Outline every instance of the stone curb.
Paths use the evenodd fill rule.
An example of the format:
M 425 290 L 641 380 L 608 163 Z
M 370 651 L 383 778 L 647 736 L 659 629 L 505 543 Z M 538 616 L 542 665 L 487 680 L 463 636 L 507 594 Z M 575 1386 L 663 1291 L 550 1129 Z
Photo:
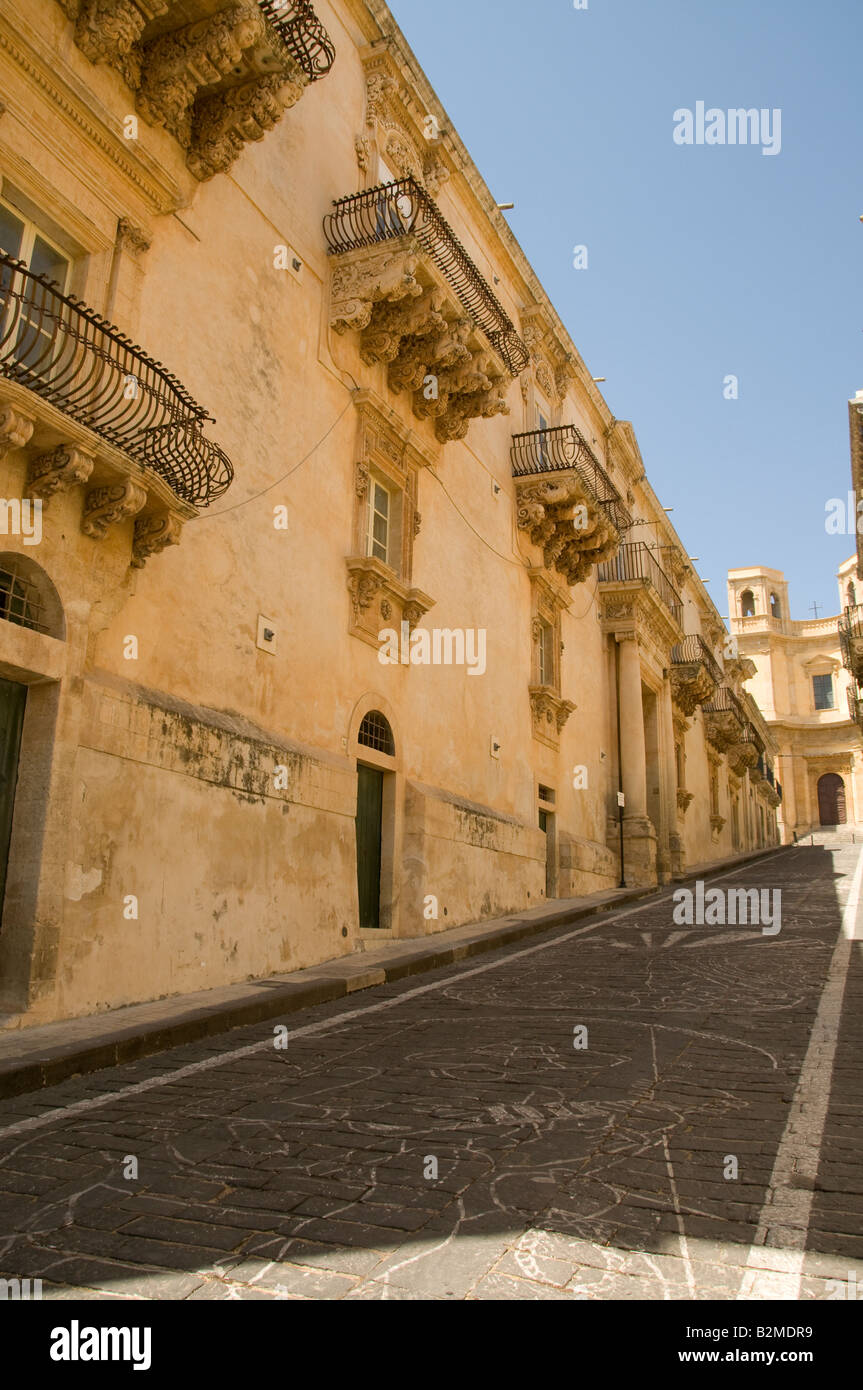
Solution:
M 297 972 L 297 980 L 234 987 L 235 998 L 207 1004 L 208 992 L 177 998 L 135 1008 L 150 1008 L 161 1016 L 125 1027 L 118 1026 L 116 1014 L 106 1014 L 103 1035 L 54 1045 L 35 1038 L 27 1046 L 27 1030 L 0 1036 L 0 1045 L 10 1037 L 25 1044 L 16 1055 L 0 1060 L 0 1101 L 42 1089 L 72 1078 L 153 1055 L 229 1031 L 342 999 L 354 993 L 442 968 L 458 961 L 512 945 L 559 927 L 609 912 L 631 903 L 660 896 L 682 883 L 711 877 L 730 868 L 796 847 L 783 846 L 748 854 L 697 871 L 661 888 L 616 890 L 603 898 L 540 916 L 514 915 L 496 929 L 483 930 L 482 923 L 445 934 L 464 938 L 447 946 L 441 936 L 416 940 L 415 949 L 405 949 L 405 942 L 386 943 L 394 950 L 391 961 L 365 961 L 362 953 Z M 71 1031 L 80 1020 L 67 1020 Z

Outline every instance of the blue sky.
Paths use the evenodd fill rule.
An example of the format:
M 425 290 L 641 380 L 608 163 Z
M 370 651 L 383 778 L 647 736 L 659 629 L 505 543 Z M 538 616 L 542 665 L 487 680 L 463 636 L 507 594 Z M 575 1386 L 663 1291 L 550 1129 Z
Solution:
M 727 610 L 725 578 L 727 568 L 761 563 L 786 571 L 794 618 L 837 609 L 834 569 L 854 550 L 854 535 L 829 536 L 825 529 L 825 504 L 850 489 L 847 399 L 863 386 L 860 256 L 863 249 L 863 192 L 858 175 L 863 127 L 859 56 L 860 0 L 589 0 L 588 10 L 576 10 L 570 0 L 389 0 L 393 12 L 497 200 L 517 203 L 509 221 L 593 374 L 608 377 L 602 389 L 615 416 L 633 421 L 649 476 L 724 615 Z M 781 152 L 771 157 L 757 147 L 674 144 L 674 111 L 706 107 L 781 109 Z M 723 381 L 732 374 L 739 378 L 739 400 L 724 400 Z M 587 245 L 589 269 L 574 270 L 572 250 Z

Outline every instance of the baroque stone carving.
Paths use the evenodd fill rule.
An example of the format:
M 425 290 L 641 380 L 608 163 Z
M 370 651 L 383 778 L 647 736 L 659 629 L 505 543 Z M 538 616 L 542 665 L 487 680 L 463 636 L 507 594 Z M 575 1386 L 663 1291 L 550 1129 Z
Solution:
M 619 533 L 586 488 L 578 474 L 573 471 L 537 480 L 533 478 L 517 481 L 518 527 L 529 534 L 531 541 L 542 548 L 546 568 L 557 570 L 571 586 L 580 583 L 588 577 L 594 566 L 610 558 L 619 546 Z
M 706 665 L 701 662 L 695 661 L 683 664 L 676 664 L 671 667 L 670 676 L 673 699 L 685 716 L 691 716 L 699 705 L 710 699 L 716 689 L 716 682 Z
M 0 460 L 4 459 L 11 450 L 25 447 L 31 438 L 35 425 L 35 420 L 16 409 L 10 406 L 1 406 L 0 411 Z
M 684 816 L 695 795 L 682 787 L 677 789 L 677 804 L 680 813 Z
M 544 686 L 530 686 L 529 694 L 533 718 L 533 729 L 535 736 L 556 746 L 561 732 L 576 708 L 575 704 L 558 696 L 551 687 Z
M 45 454 L 32 458 L 28 465 L 28 487 L 33 494 L 47 500 L 54 495 L 86 482 L 92 473 L 95 461 L 94 456 L 83 450 L 64 444 Z
M 135 520 L 131 564 L 135 568 L 142 568 L 149 557 L 160 552 L 168 546 L 178 544 L 181 536 L 182 524 L 180 520 L 166 511 Z
M 150 249 L 151 241 L 145 232 L 125 217 L 121 217 L 118 221 L 116 243 L 119 249 L 136 255 L 144 253 Z
M 131 479 L 125 481 L 95 488 L 88 493 L 81 525 L 83 532 L 92 538 L 101 540 L 105 538 L 109 526 L 120 523 L 139 512 L 145 504 L 147 494 L 143 486 Z

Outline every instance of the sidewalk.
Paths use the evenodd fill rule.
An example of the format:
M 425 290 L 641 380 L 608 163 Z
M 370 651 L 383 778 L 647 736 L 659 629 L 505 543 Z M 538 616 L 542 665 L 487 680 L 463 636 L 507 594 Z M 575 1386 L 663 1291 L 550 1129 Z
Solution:
M 237 1028 L 273 1019 L 404 978 L 434 970 L 637 901 L 651 899 L 696 878 L 704 879 L 779 851 L 772 848 L 698 868 L 676 883 L 661 889 L 619 889 L 575 899 L 556 900 L 524 912 L 443 932 L 434 936 L 387 942 L 379 949 L 361 952 L 293 973 L 178 996 L 86 1017 L 25 1029 L 0 1031 L 0 1100 L 54 1085 L 71 1077 L 118 1065 Z

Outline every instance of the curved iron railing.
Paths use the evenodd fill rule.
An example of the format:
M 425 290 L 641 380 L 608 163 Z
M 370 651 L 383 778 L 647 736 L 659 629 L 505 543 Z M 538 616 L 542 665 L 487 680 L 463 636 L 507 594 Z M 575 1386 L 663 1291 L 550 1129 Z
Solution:
M 513 376 L 518 376 L 529 363 L 529 353 L 507 313 L 427 192 L 411 176 L 333 201 L 334 212 L 324 218 L 324 228 L 331 254 L 339 254 L 407 236 L 414 236 L 448 280 L 466 311 L 482 330 Z
M 671 662 L 675 665 L 701 664 L 707 668 L 717 687 L 721 686 L 723 678 L 723 672 L 707 644 L 699 634 L 691 634 L 680 643 L 673 645 L 671 653 Z
M 598 582 L 617 583 L 639 580 L 651 585 L 678 625 L 682 625 L 682 601 L 679 594 L 644 542 L 635 542 L 623 545 L 614 559 L 602 563 L 598 568 Z
M 732 712 L 735 716 L 744 731 L 752 728 L 740 701 L 733 691 L 725 686 L 720 686 L 714 693 L 710 700 L 703 705 L 703 710 L 708 713 L 719 713 Z
M 202 435 L 202 423 L 213 420 L 168 370 L 78 299 L 60 292 L 56 284 L 0 250 L 0 376 L 26 387 L 164 479 L 178 497 L 196 506 L 205 506 L 224 493 L 233 480 L 233 466 L 224 451 Z
M 632 524 L 631 516 L 621 499 L 619 493 L 577 426 L 567 425 L 517 434 L 512 436 L 511 457 L 514 477 L 521 477 L 571 469 L 576 471 L 618 530 L 622 532 Z
M 335 60 L 335 47 L 326 30 L 308 0 L 258 0 L 259 7 L 267 19 L 277 31 L 282 41 L 299 64 L 311 83 L 327 76 Z
M 854 671 L 854 655 L 852 641 L 863 639 L 863 605 L 857 604 L 851 606 L 847 606 L 838 621 L 838 632 L 843 665 L 850 671 Z

